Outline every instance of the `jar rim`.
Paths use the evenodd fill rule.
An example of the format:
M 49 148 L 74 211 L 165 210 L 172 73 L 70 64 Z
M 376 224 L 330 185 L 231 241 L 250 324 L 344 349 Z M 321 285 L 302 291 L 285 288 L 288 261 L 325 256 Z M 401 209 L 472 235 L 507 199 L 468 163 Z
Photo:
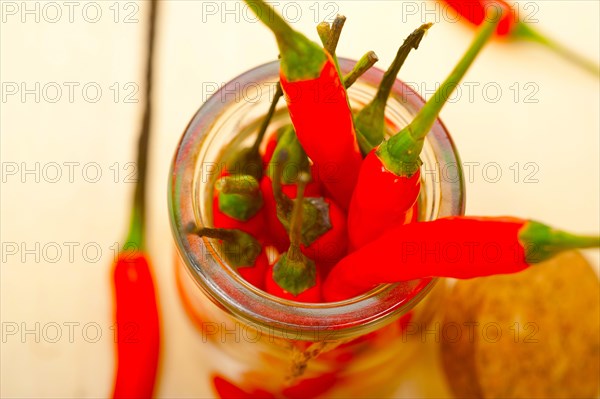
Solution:
M 179 254 L 197 284 L 212 301 L 246 323 L 285 335 L 295 334 L 293 339 L 317 340 L 314 335 L 325 330 L 336 333 L 336 338 L 353 335 L 358 330 L 367 332 L 375 329 L 395 316 L 399 317 L 419 302 L 433 287 L 438 279 L 432 278 L 411 282 L 410 291 L 412 295 L 406 297 L 407 283 L 384 284 L 363 295 L 342 302 L 312 303 L 303 303 L 277 298 L 250 285 L 231 269 L 219 263 L 206 239 L 186 234 L 185 229 L 190 222 L 197 223 L 199 216 L 194 207 L 194 179 L 198 157 L 207 130 L 228 106 L 237 100 L 221 95 L 240 87 L 259 82 L 277 82 L 279 71 L 279 61 L 272 61 L 252 69 L 231 80 L 211 96 L 198 110 L 186 128 L 176 150 L 169 179 L 168 198 L 171 227 Z M 438 118 L 426 139 L 436 156 L 436 160 L 445 165 L 455 164 L 457 168 L 457 181 L 452 182 L 441 180 L 439 184 L 441 202 L 434 217 L 462 215 L 465 207 L 464 182 L 459 155 L 451 138 L 442 122 Z M 425 102 L 419 94 L 400 80 L 395 81 L 391 95 L 402 100 L 402 105 L 416 112 Z M 376 86 L 385 72 L 377 68 L 371 68 L 359 80 Z M 341 58 L 339 62 L 341 71 L 349 71 L 357 61 Z

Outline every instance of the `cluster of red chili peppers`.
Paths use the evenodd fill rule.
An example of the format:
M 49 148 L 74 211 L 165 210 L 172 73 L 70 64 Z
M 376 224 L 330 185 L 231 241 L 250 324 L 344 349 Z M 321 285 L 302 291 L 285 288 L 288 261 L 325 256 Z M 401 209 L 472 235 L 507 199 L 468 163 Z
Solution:
M 597 68 L 538 34 L 515 18 L 509 6 L 501 0 L 445 1 L 471 22 L 482 26 L 471 46 L 440 88 L 409 125 L 386 140 L 385 107 L 396 76 L 411 50 L 417 48 L 431 24 L 425 24 L 408 36 L 386 73 L 373 100 L 356 113 L 350 108 L 346 91 L 378 59 L 373 52 L 366 53 L 347 76 L 341 76 L 335 50 L 345 18 L 339 16 L 332 25 L 319 23 L 318 30 L 323 46 L 317 45 L 292 28 L 261 0 L 247 0 L 257 15 L 275 34 L 281 55 L 280 84 L 253 146 L 240 150 L 232 156 L 216 184 L 213 204 L 214 228 L 189 227 L 189 233 L 219 240 L 228 264 L 250 283 L 278 297 L 301 302 L 339 301 L 364 293 L 378 284 L 433 277 L 468 278 L 520 271 L 565 249 L 598 246 L 599 237 L 583 237 L 556 230 L 537 222 L 511 218 L 456 217 L 416 223 L 420 190 L 420 154 L 426 137 L 441 109 L 480 51 L 493 34 L 533 39 L 547 45 L 596 72 Z M 150 125 L 152 60 L 157 1 L 151 3 L 146 100 L 138 158 L 140 173 L 127 243 L 114 264 L 115 319 L 117 324 L 117 367 L 113 397 L 151 397 L 154 389 L 160 342 L 158 308 L 151 270 L 144 248 L 145 176 Z M 285 94 L 292 125 L 283 127 L 269 137 L 264 152 L 260 150 L 278 101 Z M 221 396 L 250 397 L 270 395 L 263 392 L 245 393 L 219 376 L 214 378 L 214 386 Z M 418 248 L 429 243 L 470 249 L 452 257 L 425 255 Z M 304 381 L 285 392 L 287 397 L 300 397 L 315 387 L 329 386 L 333 381 Z M 491 3 L 506 11 L 503 16 L 485 13 Z M 484 240 L 495 243 L 497 255 L 490 259 Z M 275 256 L 268 257 L 270 247 Z
M 482 25 L 469 48 L 443 83 L 410 124 L 386 139 L 385 107 L 393 82 L 410 51 L 417 48 L 431 24 L 422 25 L 407 37 L 385 75 L 373 100 L 356 113 L 349 105 L 346 89 L 378 59 L 372 52 L 366 54 L 351 73 L 342 77 L 334 51 L 345 19 L 339 16 L 332 25 L 323 22 L 317 28 L 323 45 L 316 44 L 292 28 L 263 1 L 247 0 L 253 11 L 275 35 L 280 53 L 280 85 L 253 146 L 233 153 L 216 183 L 213 203 L 214 229 L 190 227 L 188 232 L 220 240 L 225 260 L 249 282 L 275 296 L 301 302 L 341 301 L 365 293 L 379 284 L 434 277 L 470 278 L 517 272 L 567 249 L 599 246 L 599 237 L 577 236 L 551 228 L 538 222 L 513 218 L 455 217 L 417 223 L 419 209 L 421 152 L 427 135 L 444 105 L 483 47 L 507 19 L 494 8 L 472 20 Z M 292 124 L 280 128 L 268 138 L 264 152 L 259 150 L 278 100 L 284 94 Z M 438 248 L 436 256 L 422 249 L 432 245 Z M 490 244 L 494 244 L 495 256 L 490 255 Z
M 554 229 L 539 222 L 508 217 L 454 217 L 425 222 L 419 221 L 419 198 L 421 190 L 420 157 L 426 137 L 451 94 L 487 42 L 494 36 L 531 32 L 509 18 L 510 8 L 500 1 L 502 12 L 487 9 L 488 0 L 447 1 L 470 21 L 481 26 L 470 47 L 437 91 L 406 127 L 393 134 L 385 119 L 386 104 L 399 71 L 411 51 L 418 48 L 431 23 L 422 25 L 407 37 L 383 77 L 372 101 L 357 111 L 350 107 L 346 90 L 378 60 L 374 52 L 367 52 L 347 75 L 341 75 L 335 51 L 346 18 L 338 16 L 332 24 L 320 23 L 317 28 L 322 45 L 314 43 L 292 28 L 262 0 L 247 0 L 253 11 L 275 34 L 280 54 L 280 79 L 276 93 L 252 146 L 233 151 L 215 182 L 212 206 L 214 227 L 188 226 L 188 233 L 218 240 L 224 260 L 252 285 L 280 298 L 309 303 L 343 301 L 365 293 L 380 284 L 438 277 L 449 277 L 462 279 L 517 272 L 568 249 L 600 246 L 600 238 L 575 235 Z M 334 373 L 303 380 L 281 392 L 286 397 L 314 397 L 326 391 L 336 382 Z M 217 374 L 211 381 L 220 398 L 275 397 L 263 390 L 245 391 Z M 291 123 L 267 135 L 278 101 L 285 96 Z M 400 321 L 406 325 L 412 315 L 408 313 Z

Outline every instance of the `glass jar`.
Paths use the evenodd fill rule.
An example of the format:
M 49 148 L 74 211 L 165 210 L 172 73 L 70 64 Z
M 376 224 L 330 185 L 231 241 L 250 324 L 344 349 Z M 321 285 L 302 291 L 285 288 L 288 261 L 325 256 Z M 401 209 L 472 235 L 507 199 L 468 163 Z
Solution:
M 176 261 L 177 284 L 184 307 L 200 332 L 200 339 L 214 349 L 212 383 L 223 389 L 231 384 L 253 396 L 298 397 L 382 397 L 391 395 L 396 389 L 402 369 L 408 366 L 422 336 L 414 332 L 427 327 L 440 305 L 444 284 L 434 279 L 382 285 L 363 295 L 344 302 L 311 304 L 294 302 L 274 297 L 248 284 L 222 259 L 216 241 L 186 234 L 184 230 L 188 223 L 211 227 L 213 185 L 224 164 L 224 155 L 232 149 L 250 145 L 271 102 L 278 78 L 278 62 L 271 62 L 249 71 L 227 83 L 200 108 L 186 129 L 175 154 L 169 185 L 170 220 L 179 256 Z M 428 136 L 422 154 L 422 191 L 419 200 L 419 221 L 464 214 L 464 181 L 458 154 L 443 124 L 437 120 Z M 421 97 L 405 84 L 396 80 L 386 111 L 387 127 L 392 134 L 409 123 L 424 103 Z M 348 91 L 351 107 L 360 108 L 372 98 L 383 75 L 381 70 L 372 67 Z M 289 122 L 284 101 L 280 101 L 277 111 L 270 125 L 269 133 Z M 340 59 L 341 71 L 348 72 L 355 61 Z

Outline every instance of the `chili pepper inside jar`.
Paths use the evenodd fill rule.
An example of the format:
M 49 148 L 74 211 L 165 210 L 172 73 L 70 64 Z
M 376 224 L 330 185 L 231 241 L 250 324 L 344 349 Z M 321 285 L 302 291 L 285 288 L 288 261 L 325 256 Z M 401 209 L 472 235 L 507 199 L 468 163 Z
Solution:
M 301 303 L 275 297 L 249 284 L 226 262 L 218 240 L 189 235 L 186 226 L 214 227 L 212 214 L 214 183 L 221 175 L 228 155 L 240 148 L 251 145 L 274 95 L 278 78 L 278 62 L 272 62 L 249 71 L 234 79 L 205 103 L 189 124 L 176 151 L 169 186 L 170 220 L 177 248 L 175 271 L 182 304 L 198 330 L 198 339 L 217 351 L 210 357 L 212 373 L 203 380 L 218 390 L 228 388 L 254 395 L 281 397 L 312 396 L 357 396 L 384 397 L 394 393 L 403 371 L 410 367 L 410 361 L 422 345 L 422 335 L 435 317 L 443 295 L 444 283 L 433 279 L 383 285 L 362 296 L 344 302 L 324 303 Z M 437 121 L 428 136 L 423 151 L 422 191 L 418 203 L 419 220 L 429 220 L 464 213 L 464 183 L 459 159 L 451 139 L 441 122 Z M 386 120 L 388 132 L 396 132 L 409 123 L 424 103 L 420 96 L 400 81 L 396 81 L 389 100 Z M 357 110 L 371 100 L 383 75 L 381 70 L 372 67 L 348 91 L 350 105 Z M 283 100 L 278 106 L 264 141 L 279 128 L 290 122 Z M 353 67 L 354 61 L 340 59 L 340 69 L 346 73 Z

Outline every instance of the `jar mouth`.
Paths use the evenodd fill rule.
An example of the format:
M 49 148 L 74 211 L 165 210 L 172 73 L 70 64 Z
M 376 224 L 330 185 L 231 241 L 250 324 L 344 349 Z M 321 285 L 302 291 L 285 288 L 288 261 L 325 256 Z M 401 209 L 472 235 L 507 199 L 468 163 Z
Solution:
M 198 180 L 198 170 L 206 163 L 207 150 L 216 138 L 209 133 L 217 128 L 220 120 L 229 117 L 228 109 L 242 106 L 239 97 L 231 94 L 245 87 L 260 85 L 275 87 L 279 74 L 279 61 L 273 61 L 250 70 L 233 79 L 212 95 L 200 108 L 187 126 L 176 151 L 171 169 L 168 194 L 171 227 L 179 254 L 198 286 L 212 301 L 245 322 L 294 339 L 315 340 L 315 334 L 327 331 L 335 335 L 336 339 L 351 336 L 360 329 L 361 333 L 376 329 L 408 311 L 432 289 L 438 279 L 432 278 L 404 283 L 383 284 L 364 294 L 341 302 L 304 303 L 287 300 L 273 296 L 251 285 L 224 262 L 210 240 L 187 234 L 185 230 L 190 222 L 200 226 L 210 226 L 210 220 L 200 211 L 202 203 L 207 200 L 205 188 L 208 181 Z M 451 181 L 441 178 L 423 185 L 427 190 L 426 196 L 434 201 L 421 216 L 425 220 L 465 214 L 464 181 L 459 157 L 452 140 L 443 123 L 438 119 L 428 135 L 423 153 L 424 167 L 431 166 L 439 170 L 453 164 L 456 168 L 456 177 Z M 387 108 L 394 108 L 393 103 L 414 115 L 424 105 L 424 100 L 411 87 L 396 79 Z M 376 88 L 383 75 L 383 70 L 371 68 L 355 83 Z M 356 61 L 339 58 L 340 69 L 344 72 L 351 70 Z

